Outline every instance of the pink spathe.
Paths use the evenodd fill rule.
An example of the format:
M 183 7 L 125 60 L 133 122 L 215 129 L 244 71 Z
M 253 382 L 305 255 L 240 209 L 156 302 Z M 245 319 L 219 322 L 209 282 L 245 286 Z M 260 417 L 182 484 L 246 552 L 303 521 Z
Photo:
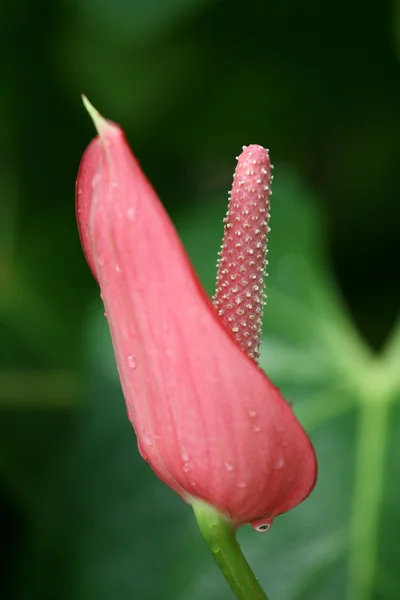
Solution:
M 95 114 L 93 118 L 100 134 L 90 144 L 82 159 L 77 182 L 77 217 L 83 247 L 88 263 L 98 282 L 106 311 L 128 414 L 136 433 L 140 452 L 158 476 L 188 502 L 194 497 L 204 500 L 228 516 L 238 525 L 256 520 L 266 515 L 271 518 L 292 508 L 305 499 L 314 486 L 316 475 L 315 455 L 309 439 L 279 391 L 237 344 L 220 319 L 197 279 L 172 223 L 133 155 L 120 128 Z

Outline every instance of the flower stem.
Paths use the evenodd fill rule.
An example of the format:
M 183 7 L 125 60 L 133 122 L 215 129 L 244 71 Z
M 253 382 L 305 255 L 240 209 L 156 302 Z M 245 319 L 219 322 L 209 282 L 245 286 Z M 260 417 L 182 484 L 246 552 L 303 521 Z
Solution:
M 210 506 L 198 500 L 193 500 L 192 505 L 199 528 L 214 558 L 230 587 L 238 600 L 268 600 L 266 596 L 244 556 L 236 539 L 235 533 L 236 529 L 231 521 Z

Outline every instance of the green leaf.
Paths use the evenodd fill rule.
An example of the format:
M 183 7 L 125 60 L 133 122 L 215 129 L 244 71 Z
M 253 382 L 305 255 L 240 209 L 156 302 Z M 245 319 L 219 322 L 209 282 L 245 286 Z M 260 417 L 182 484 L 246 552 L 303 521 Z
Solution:
M 383 358 L 387 367 L 387 376 L 388 386 L 399 393 L 400 393 L 400 367 L 399 369 L 400 361 L 400 319 L 399 319 L 388 341 L 387 345 L 383 354 Z
M 144 40 L 148 42 L 149 37 L 158 36 L 174 26 L 178 25 L 199 12 L 203 11 L 205 6 L 210 3 L 210 0 L 137 0 L 116 0 L 111 4 L 105 0 L 89 0 L 84 3 L 75 2 L 74 7 L 80 14 L 83 19 L 93 27 L 98 28 L 103 32 L 123 40 L 133 40 L 137 43 Z
M 393 17 L 393 28 L 394 40 L 397 52 L 398 59 L 400 56 L 400 0 L 395 0 L 393 7 L 394 14 Z

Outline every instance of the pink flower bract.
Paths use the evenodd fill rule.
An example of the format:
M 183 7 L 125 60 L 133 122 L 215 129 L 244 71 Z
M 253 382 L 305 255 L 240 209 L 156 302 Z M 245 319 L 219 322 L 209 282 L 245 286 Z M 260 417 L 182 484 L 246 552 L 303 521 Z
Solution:
M 87 261 L 99 284 L 107 316 L 128 414 L 136 433 L 140 452 L 158 476 L 188 502 L 194 497 L 202 499 L 228 516 L 238 525 L 285 512 L 303 501 L 313 488 L 316 476 L 315 454 L 308 437 L 279 391 L 239 346 L 224 326 L 199 282 L 167 213 L 133 156 L 120 127 L 103 119 L 91 106 L 90 111 L 100 134 L 89 145 L 82 159 L 77 182 L 77 216 L 81 240 Z

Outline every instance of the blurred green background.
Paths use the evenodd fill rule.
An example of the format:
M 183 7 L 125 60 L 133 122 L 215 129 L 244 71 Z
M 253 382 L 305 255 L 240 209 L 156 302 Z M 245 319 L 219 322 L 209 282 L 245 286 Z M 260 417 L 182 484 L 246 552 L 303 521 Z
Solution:
M 398 3 L 296 1 L 247 3 L 231 0 L 2 0 L 0 7 L 0 117 L 1 121 L 0 202 L 1 369 L 0 376 L 0 504 L 1 598 L 36 600 L 184 600 L 224 600 L 232 597 L 196 529 L 190 509 L 155 477 L 137 452 L 134 434 L 126 417 L 98 290 L 84 260 L 74 218 L 74 183 L 80 159 L 95 131 L 79 99 L 83 91 L 103 114 L 122 125 L 139 160 L 170 213 L 209 294 L 213 292 L 216 258 L 236 156 L 243 144 L 260 143 L 270 148 L 275 170 L 262 366 L 286 395 L 315 443 L 320 465 L 319 483 L 313 495 L 301 506 L 276 520 L 272 531 L 262 537 L 247 527 L 238 532 L 244 551 L 272 600 L 398 600 L 400 596 L 400 342 L 399 303 L 400 12 Z

